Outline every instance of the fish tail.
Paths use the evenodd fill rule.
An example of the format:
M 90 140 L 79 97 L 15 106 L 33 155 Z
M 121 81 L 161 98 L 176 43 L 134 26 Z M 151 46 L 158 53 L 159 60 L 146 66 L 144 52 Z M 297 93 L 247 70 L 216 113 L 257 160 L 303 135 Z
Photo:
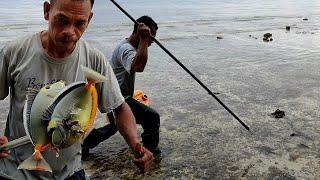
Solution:
M 47 148 L 44 148 L 40 145 L 36 145 L 35 147 L 35 151 L 32 156 L 31 156 L 22 162 L 18 167 L 18 169 L 22 169 L 38 171 L 45 171 L 52 172 L 52 170 L 50 166 L 43 157 L 41 153 L 41 150 L 45 150 Z
M 107 77 L 106 77 L 103 75 L 89 68 L 82 65 L 81 64 L 81 68 L 84 73 L 85 77 L 88 79 L 88 83 L 86 84 L 90 84 L 92 85 L 94 83 L 98 83 L 107 81 Z

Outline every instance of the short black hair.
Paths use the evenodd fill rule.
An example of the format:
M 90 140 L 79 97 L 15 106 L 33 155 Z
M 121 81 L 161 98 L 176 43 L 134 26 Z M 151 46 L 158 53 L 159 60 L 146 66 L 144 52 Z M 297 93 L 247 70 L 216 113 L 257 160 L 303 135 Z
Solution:
M 50 4 L 54 4 L 56 0 L 50 0 Z M 94 4 L 94 0 L 90 0 L 91 4 L 92 8 Z M 86 1 L 84 0 L 72 0 L 75 1 Z
M 142 16 L 136 20 L 139 23 L 143 23 L 151 29 L 152 29 L 153 26 L 157 31 L 158 28 L 157 23 L 150 17 L 146 15 L 145 15 L 143 16 Z M 138 24 L 136 24 L 135 23 L 133 32 L 137 33 L 135 32 L 137 32 Z

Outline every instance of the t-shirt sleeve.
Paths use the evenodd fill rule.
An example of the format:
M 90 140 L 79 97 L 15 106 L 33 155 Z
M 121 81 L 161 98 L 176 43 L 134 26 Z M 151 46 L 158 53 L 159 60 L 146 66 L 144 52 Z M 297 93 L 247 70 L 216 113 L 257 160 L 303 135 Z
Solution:
M 0 98 L 1 100 L 7 97 L 9 93 L 9 88 L 8 67 L 8 60 L 6 58 L 5 52 L 5 48 L 3 48 L 0 52 Z
M 124 99 L 121 93 L 117 80 L 113 71 L 111 67 L 107 61 L 105 59 L 103 55 L 100 55 L 100 59 L 97 64 L 97 68 L 96 70 L 101 73 L 105 76 L 107 77 L 107 81 L 102 83 L 98 83 L 97 82 L 96 87 L 98 94 L 98 107 L 101 113 L 108 113 L 110 112 L 121 105 L 124 101 Z
M 127 44 L 123 44 L 119 49 L 119 56 L 120 62 L 125 69 L 130 75 L 133 71 L 131 68 L 132 64 L 136 54 L 136 50 L 134 48 Z

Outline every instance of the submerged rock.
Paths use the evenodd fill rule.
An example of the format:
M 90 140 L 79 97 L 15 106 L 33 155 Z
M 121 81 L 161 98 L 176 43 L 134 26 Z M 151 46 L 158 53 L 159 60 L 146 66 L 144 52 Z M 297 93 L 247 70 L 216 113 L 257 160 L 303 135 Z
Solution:
M 249 37 L 251 38 L 258 39 L 258 38 L 250 34 Z
M 291 26 L 290 28 L 290 26 L 286 26 L 286 30 L 289 31 L 290 31 Z
M 270 33 L 265 33 L 264 36 L 266 38 L 271 38 L 272 36 L 272 34 Z
M 274 40 L 272 38 L 272 34 L 270 33 L 265 33 L 263 37 L 263 41 L 268 42 Z
M 285 112 L 279 109 L 275 110 L 276 111 L 270 114 L 275 118 L 283 118 L 285 116 Z
M 290 153 L 289 154 L 289 161 L 295 161 L 300 157 L 300 153 L 298 151 L 294 151 Z
M 286 180 L 296 180 L 296 178 L 288 172 L 284 170 L 282 170 L 274 166 L 272 166 L 268 168 L 269 173 L 267 174 L 267 178 L 265 179 L 270 180 L 281 180 L 279 179 L 283 180 L 285 179 Z
M 221 36 L 217 36 L 217 39 L 223 39 L 223 37 Z

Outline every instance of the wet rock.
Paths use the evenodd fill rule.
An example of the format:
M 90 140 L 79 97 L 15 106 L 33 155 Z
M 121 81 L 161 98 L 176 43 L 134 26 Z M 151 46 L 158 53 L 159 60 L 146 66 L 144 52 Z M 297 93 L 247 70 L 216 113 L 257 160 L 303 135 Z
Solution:
M 264 36 L 264 38 L 271 38 L 272 36 L 272 34 L 270 33 L 265 33 Z
M 235 166 L 230 166 L 232 167 L 228 167 L 229 172 L 230 171 L 233 171 L 234 172 L 239 170 L 239 167 Z
M 269 180 L 278 180 L 282 179 L 289 180 L 296 180 L 296 178 L 288 173 L 281 170 L 276 167 L 275 167 L 272 166 L 268 168 L 269 172 L 266 179 Z
M 270 33 L 265 33 L 263 37 L 263 41 L 268 42 L 274 40 L 272 38 L 272 34 Z
M 294 133 L 293 133 L 289 135 L 292 137 L 298 135 Z
M 297 151 L 293 151 L 295 152 L 291 152 L 289 155 L 289 161 L 296 161 L 296 158 L 297 160 L 300 156 L 300 153 Z
M 274 151 L 274 149 L 270 147 L 266 146 L 260 146 L 255 148 L 261 153 L 265 155 L 274 154 L 275 154 Z
M 275 118 L 283 118 L 285 116 L 285 112 L 279 109 L 275 110 L 276 111 L 270 114 Z
M 286 26 L 286 31 L 290 31 L 291 26 L 290 28 L 290 26 Z
M 254 167 L 254 164 L 251 164 L 247 166 L 244 170 L 244 171 L 241 176 L 243 178 L 248 174 L 250 169 Z
M 298 148 L 303 149 L 309 149 L 310 147 L 304 144 L 300 143 L 301 144 L 297 145 Z
M 168 125 L 166 128 L 167 131 L 176 131 L 178 129 L 176 127 L 172 125 Z
M 217 36 L 217 39 L 223 39 L 223 37 L 221 36 Z
M 304 21 L 308 21 L 308 18 L 303 18 Z
M 250 34 L 249 37 L 251 38 L 258 39 L 258 38 Z

